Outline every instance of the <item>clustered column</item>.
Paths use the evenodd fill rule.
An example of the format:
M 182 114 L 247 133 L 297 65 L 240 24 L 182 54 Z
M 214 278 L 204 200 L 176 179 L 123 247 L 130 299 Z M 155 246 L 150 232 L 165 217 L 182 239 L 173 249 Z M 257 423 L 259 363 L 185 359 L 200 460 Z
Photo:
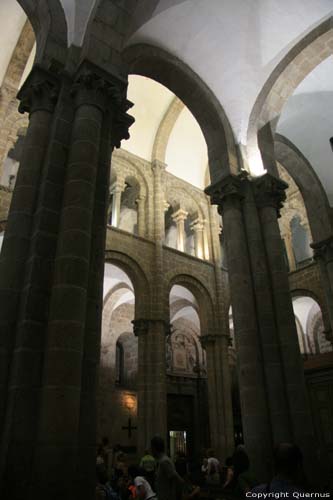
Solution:
M 5 500 L 56 498 L 70 499 L 76 496 L 89 500 L 94 495 L 94 479 L 90 472 L 94 469 L 97 378 L 99 351 L 106 222 L 108 204 L 109 168 L 112 148 L 120 145 L 121 138 L 128 138 L 128 128 L 134 119 L 125 114 L 130 105 L 126 100 L 126 83 L 101 71 L 84 62 L 72 79 L 68 74 L 61 82 L 36 66 L 21 92 L 21 107 L 32 110 L 25 149 L 18 176 L 17 202 L 26 203 L 26 208 L 18 214 L 15 202 L 10 209 L 8 228 L 16 225 L 20 233 L 11 240 L 11 231 L 6 231 L 3 258 L 11 245 L 11 255 L 20 255 L 20 272 L 24 277 L 24 285 L 7 274 L 0 273 L 4 280 L 0 286 L 3 291 L 10 289 L 9 283 L 15 283 L 15 300 L 5 308 L 16 321 L 8 325 L 9 353 L 5 403 L 5 421 L 2 427 L 1 466 L 1 497 Z M 54 115 L 52 105 L 57 99 L 59 86 L 60 91 Z M 43 109 L 38 103 L 44 98 Z M 3 260 L 9 270 L 9 261 Z
M 229 176 L 207 189 L 213 203 L 218 204 L 223 219 L 234 322 L 238 348 L 239 380 L 245 442 L 258 475 L 267 476 L 273 444 L 282 441 L 294 441 L 300 445 L 305 455 L 307 467 L 311 471 L 314 445 L 314 436 L 307 397 L 288 280 L 288 276 L 277 217 L 285 197 L 286 184 L 278 178 L 267 175 L 252 181 L 246 176 Z
M 232 304 L 234 321 L 237 338 L 239 373 L 239 382 L 241 401 L 244 432 L 247 447 L 255 471 L 261 478 L 269 474 L 269 460 L 271 455 L 272 445 L 269 410 L 267 400 L 267 390 L 264 376 L 262 351 L 258 335 L 258 325 L 256 315 L 256 307 L 253 294 L 253 287 L 242 208 L 242 201 L 243 197 L 240 179 L 231 175 L 224 178 L 218 183 L 209 187 L 206 192 L 211 196 L 212 203 L 217 205 L 223 219 L 223 225 L 225 236 Z

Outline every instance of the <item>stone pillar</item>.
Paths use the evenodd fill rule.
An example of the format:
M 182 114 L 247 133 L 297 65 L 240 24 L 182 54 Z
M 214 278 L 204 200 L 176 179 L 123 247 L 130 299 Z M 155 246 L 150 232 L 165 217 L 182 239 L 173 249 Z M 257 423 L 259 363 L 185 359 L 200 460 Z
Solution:
M 208 221 L 204 219 L 203 222 L 204 227 L 203 230 L 203 240 L 204 252 L 204 256 L 205 260 L 209 260 L 210 258 L 209 243 L 209 239 L 208 235 L 209 227 Z
M 138 236 L 145 237 L 146 235 L 146 216 L 145 218 L 146 212 L 146 198 L 144 195 L 140 195 L 136 201 L 137 207 L 137 226 Z
M 151 438 L 156 434 L 166 439 L 167 435 L 167 409 L 166 386 L 166 335 L 170 333 L 170 328 L 168 324 L 162 320 L 154 319 L 138 319 L 133 321 L 134 329 L 134 333 L 138 338 L 138 455 L 141 456 L 146 448 L 149 447 Z
M 34 178 L 40 185 L 32 216 L 33 232 L 29 242 L 29 260 L 26 266 L 17 325 L 15 351 L 12 358 L 12 370 L 8 394 L 6 422 L 4 436 L 5 447 L 1 447 L 3 476 L 2 499 L 9 500 L 51 498 L 68 500 L 79 493 L 80 498 L 90 500 L 94 494 L 93 470 L 95 457 L 97 363 L 99 359 L 100 329 L 107 204 L 111 147 L 119 146 L 121 137 L 128 137 L 127 129 L 133 120 L 125 113 L 129 106 L 126 100 L 126 83 L 104 73 L 96 74 L 97 68 L 83 63 L 73 86 L 69 74 L 63 79 L 58 103 L 51 130 L 47 153 L 43 155 L 43 171 Z M 35 140 L 39 145 L 43 136 L 40 130 Z M 61 477 L 61 482 L 54 474 L 55 469 Z M 47 88 L 48 97 L 54 94 Z M 43 93 L 37 88 L 38 97 Z M 29 163 L 34 166 L 32 156 Z
M 155 159 L 152 166 L 154 178 L 154 235 L 155 249 L 153 290 L 153 300 L 151 306 L 151 318 L 144 323 L 147 333 L 141 343 L 139 334 L 139 348 L 143 352 L 142 356 L 144 360 L 147 389 L 147 403 L 140 403 L 141 415 L 145 404 L 150 413 L 145 415 L 144 432 L 142 437 L 140 446 L 149 444 L 149 439 L 153 434 L 157 434 L 166 439 L 167 435 L 167 415 L 166 370 L 166 336 L 169 332 L 169 315 L 165 307 L 166 285 L 164 276 L 163 253 L 163 244 L 165 236 L 165 194 L 163 189 L 166 164 Z M 154 401 L 155 396 L 159 402 L 159 409 Z M 154 417 L 156 421 L 152 422 Z M 142 443 L 145 438 L 146 442 Z
M 222 332 L 218 334 L 201 335 L 201 344 L 206 351 L 207 365 L 207 378 L 209 405 L 210 433 L 211 439 L 211 445 L 214 449 L 219 459 L 224 461 L 226 457 L 233 453 L 234 445 L 231 392 L 230 372 L 228 360 L 228 343 L 229 339 L 228 334 Z
M 204 224 L 202 220 L 203 219 L 197 218 L 191 224 L 191 229 L 192 229 L 194 233 L 195 249 L 195 254 L 197 258 L 203 259 L 204 257 L 204 235 L 203 237 L 204 229 Z
M 286 183 L 270 174 L 266 174 L 254 181 L 254 191 L 260 219 L 264 243 L 266 251 L 268 269 L 272 292 L 284 377 L 284 382 L 287 396 L 293 440 L 301 447 L 306 458 L 309 471 L 312 467 L 315 447 L 313 426 L 304 378 L 304 370 L 300 352 L 294 315 L 289 287 L 288 274 L 284 259 L 283 246 L 278 223 L 279 211 L 285 198 Z
M 283 239 L 284 239 L 285 246 L 287 254 L 289 264 L 289 268 L 290 272 L 295 271 L 296 269 L 296 263 L 292 242 L 291 233 L 289 232 L 290 233 L 286 233 Z
M 180 251 L 184 252 L 185 248 L 185 242 L 186 238 L 185 231 L 185 221 L 187 217 L 188 213 L 184 210 L 182 209 L 178 209 L 177 211 L 172 214 L 172 218 L 175 222 L 177 226 L 177 249 Z
M 111 221 L 111 225 L 115 227 L 119 227 L 120 218 L 121 204 L 121 197 L 125 187 L 124 182 L 120 182 L 116 181 L 111 187 L 110 189 L 110 193 L 112 196 L 112 204 Z
M 258 326 L 252 279 L 241 203 L 243 196 L 241 189 L 241 181 L 233 175 L 228 175 L 215 184 L 206 189 L 206 193 L 211 196 L 211 203 L 217 204 L 223 219 L 223 226 L 225 233 L 230 287 L 235 329 L 235 334 L 237 338 L 239 382 L 245 443 L 256 475 L 260 478 L 267 477 L 270 473 L 269 463 L 272 451 L 272 441 L 266 385 L 263 370 L 263 361 L 262 350 L 258 336 Z
M 323 241 L 310 244 L 314 251 L 314 257 L 317 262 L 319 262 L 323 284 L 323 286 L 325 293 L 330 324 L 330 332 L 327 332 L 327 337 L 330 338 L 331 342 L 333 341 L 333 334 L 332 336 L 333 328 L 333 235 L 331 237 Z
M 277 327 L 278 320 L 275 313 L 271 281 L 269 277 L 269 267 L 267 261 L 267 252 L 263 238 L 261 223 L 253 191 L 253 184 L 247 178 L 243 178 L 242 182 L 244 195 L 243 204 L 244 217 L 254 290 L 258 325 L 258 331 L 263 357 L 263 367 L 267 390 L 267 395 L 270 418 L 271 429 L 274 443 L 292 441 L 292 432 L 282 363 L 280 342 Z
M 8 218 L 0 259 L 0 367 L 0 423 L 1 441 L 0 448 L 1 460 L 0 475 L 4 478 L 0 495 L 4 499 L 16 499 L 16 492 L 25 477 L 23 462 L 28 470 L 31 460 L 34 423 L 36 391 L 39 382 L 40 348 L 44 341 L 40 321 L 40 315 L 46 300 L 43 287 L 48 278 L 49 264 L 42 259 L 43 254 L 48 248 L 48 238 L 53 229 L 44 227 L 43 242 L 39 239 L 37 219 L 44 226 L 46 221 L 38 210 L 43 190 L 50 186 L 43 185 L 42 181 L 44 160 L 47 152 L 54 110 L 59 91 L 59 83 L 55 75 L 35 66 L 19 93 L 18 97 L 20 101 L 19 112 L 29 112 L 30 120 Z M 10 481 L 11 472 L 16 479 L 17 489 L 6 492 L 6 477 Z M 16 464 L 21 461 L 21 478 L 15 476 Z M 37 289 L 32 292 L 30 278 L 40 282 Z M 38 246 L 39 256 L 34 258 L 30 255 L 34 245 Z M 17 419 L 18 414 L 21 420 Z

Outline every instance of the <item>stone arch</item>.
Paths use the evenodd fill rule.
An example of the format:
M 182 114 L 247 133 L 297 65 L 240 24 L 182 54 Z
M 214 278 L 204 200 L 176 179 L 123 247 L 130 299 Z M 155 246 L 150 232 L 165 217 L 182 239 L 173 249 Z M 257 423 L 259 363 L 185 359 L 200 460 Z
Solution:
M 35 42 L 35 35 L 29 20 L 27 20 L 22 30 L 8 66 L 1 86 L 0 103 L 0 178 L 1 178 L 4 161 L 15 137 L 20 123 L 24 123 L 25 127 L 28 123 L 28 116 L 22 117 L 18 111 L 18 102 L 16 97 L 25 68 Z
M 170 292 L 174 285 L 178 285 L 182 286 L 190 291 L 196 299 L 199 306 L 198 315 L 199 314 L 201 335 L 206 335 L 215 331 L 214 301 L 213 300 L 210 292 L 198 278 L 180 272 L 176 269 L 168 273 L 165 277 L 166 287 L 165 302 L 168 308 Z
M 317 175 L 309 162 L 293 143 L 283 136 L 279 134 L 275 134 L 275 153 L 276 159 L 287 171 L 297 185 L 302 195 L 306 209 L 312 234 L 315 242 L 318 242 L 328 238 L 332 231 L 332 227 L 329 212 L 330 208 L 326 193 Z
M 232 130 L 224 111 L 216 97 L 201 79 L 184 63 L 163 49 L 146 44 L 137 44 L 127 47 L 123 52 L 123 56 L 128 65 L 129 73 L 148 77 L 165 86 L 177 96 L 188 108 L 198 122 L 206 141 L 208 152 L 210 174 L 212 183 L 216 182 L 224 175 L 230 172 L 237 173 L 239 169 L 234 137 Z
M 149 186 L 148 181 L 143 169 L 141 169 L 137 163 L 131 160 L 128 156 L 127 151 L 125 155 L 120 149 L 119 153 L 117 150 L 113 155 L 112 160 L 112 165 L 111 176 L 113 172 L 119 175 L 121 181 L 125 181 L 125 178 L 131 176 L 135 178 L 138 182 L 140 186 L 140 195 L 147 196 L 149 192 Z M 112 183 L 112 176 L 111 181 Z
M 326 307 L 325 306 L 322 299 L 313 291 L 309 289 L 305 288 L 298 288 L 290 290 L 292 298 L 303 297 L 308 297 L 312 298 L 315 302 L 317 302 L 320 308 L 323 315 L 324 317 Z
M 6 111 L 11 111 L 4 119 L 2 126 L 0 129 L 0 179 L 3 172 L 3 165 L 5 161 L 9 151 L 15 143 L 19 129 L 23 128 L 27 128 L 29 124 L 29 119 L 27 115 L 23 115 L 23 116 L 18 113 L 16 100 L 10 103 Z
M 330 326 L 328 318 L 328 313 L 325 302 L 324 303 L 324 298 L 319 296 L 316 292 L 307 288 L 296 288 L 291 290 L 292 299 L 303 297 L 308 297 L 312 299 L 318 305 L 320 313 L 320 320 L 323 329 L 322 333 L 324 336 L 325 342 L 333 344 L 330 335 Z M 307 332 L 309 324 L 309 319 L 313 320 L 313 315 L 310 319 L 311 308 L 307 319 L 306 330 Z M 314 328 L 312 328 L 313 334 L 315 333 Z M 316 321 L 319 319 L 317 314 Z M 316 341 L 315 337 L 313 341 Z
M 169 139 L 174 126 L 184 107 L 183 102 L 177 97 L 175 97 L 166 112 L 161 121 L 155 137 L 152 152 L 152 162 L 156 160 L 160 161 L 165 163 L 166 156 L 166 152 Z
M 332 54 L 333 40 L 333 17 L 330 16 L 302 38 L 299 42 L 295 44 L 277 65 L 270 75 L 259 94 L 253 107 L 250 115 L 247 135 L 247 146 L 248 156 L 255 155 L 258 148 L 259 136 L 261 130 L 265 136 L 265 130 L 268 124 L 274 130 L 283 107 L 288 98 L 300 83 L 315 67 Z M 261 138 L 264 142 L 265 137 Z
M 36 39 L 36 56 L 35 61 L 47 67 L 58 65 L 63 66 L 65 65 L 67 54 L 67 24 L 63 8 L 60 0 L 53 0 L 50 2 L 33 2 L 30 0 L 17 0 L 26 14 L 34 30 Z
M 143 319 L 150 317 L 151 305 L 151 289 L 149 281 L 141 266 L 130 257 L 122 253 L 116 251 L 108 250 L 105 255 L 105 261 L 114 264 L 123 270 L 129 277 L 134 287 L 135 303 L 135 319 Z
M 204 219 L 204 215 L 202 207 L 192 194 L 183 188 L 171 185 L 167 187 L 166 194 L 166 200 L 171 206 L 175 207 L 179 207 L 185 210 L 190 214 L 196 214 Z
M 6 71 L 1 88 L 1 95 L 0 99 L 2 102 L 3 96 L 3 90 L 9 88 L 16 92 L 17 92 L 28 60 L 32 51 L 35 41 L 35 35 L 33 29 L 29 20 L 27 20 L 22 30 L 19 38 Z

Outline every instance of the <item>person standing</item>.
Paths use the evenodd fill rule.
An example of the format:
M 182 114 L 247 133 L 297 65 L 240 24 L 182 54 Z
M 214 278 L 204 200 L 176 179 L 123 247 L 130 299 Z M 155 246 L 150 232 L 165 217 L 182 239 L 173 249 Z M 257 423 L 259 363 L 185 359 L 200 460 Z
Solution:
M 159 500 L 180 500 L 182 496 L 182 492 L 184 484 L 183 480 L 176 471 L 174 464 L 166 454 L 164 440 L 158 436 L 154 436 L 151 441 L 151 447 L 152 453 L 157 462 L 156 486 L 157 494 Z
M 144 454 L 140 462 L 140 467 L 144 472 L 144 476 L 148 481 L 150 484 L 152 488 L 154 488 L 154 484 L 156 467 L 156 463 L 155 459 L 151 454 L 149 450 L 147 449 Z

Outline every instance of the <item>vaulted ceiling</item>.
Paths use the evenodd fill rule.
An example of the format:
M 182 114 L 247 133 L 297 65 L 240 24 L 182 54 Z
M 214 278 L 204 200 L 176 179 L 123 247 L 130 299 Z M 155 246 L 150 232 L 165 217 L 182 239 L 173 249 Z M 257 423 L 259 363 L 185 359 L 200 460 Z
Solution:
M 333 13 L 332 0 L 260 0 L 177 0 L 144 0 L 138 3 L 135 29 L 126 44 L 147 43 L 163 48 L 189 65 L 210 88 L 220 102 L 232 127 L 236 142 L 243 145 L 247 144 L 251 114 L 260 93 L 273 73 L 292 48 Z M 291 140 L 308 159 L 316 171 L 326 190 L 330 200 L 333 205 L 333 155 L 329 145 L 329 139 L 333 134 L 332 121 L 333 59 L 331 55 L 314 69 L 299 85 L 291 96 L 278 116 L 278 132 Z M 152 85 L 148 80 L 139 84 L 136 90 L 130 85 L 130 93 L 137 107 L 137 129 L 133 128 L 132 139 L 125 147 L 148 158 L 154 141 L 153 135 L 145 137 L 143 131 L 138 129 L 142 119 L 150 122 L 151 130 L 157 130 L 157 115 L 164 113 L 173 96 L 166 90 L 161 94 L 150 92 Z M 25 19 L 16 3 L 11 0 L 2 0 L 0 7 L 0 17 L 1 21 L 0 44 L 8 50 L 2 50 L 0 56 L 0 83 L 16 39 Z M 69 43 L 80 45 L 89 19 L 100 0 L 61 0 L 67 18 Z M 202 155 L 201 164 L 204 169 L 204 149 L 195 150 L 199 135 L 192 120 L 188 121 L 188 111 L 182 111 L 170 136 L 165 159 L 179 172 L 171 145 L 176 142 L 176 128 L 184 130 L 183 143 L 193 144 L 193 159 L 180 157 L 179 164 L 185 165 Z M 200 175 L 195 175 L 191 182 L 200 183 Z M 151 116 L 144 118 L 149 109 Z M 141 103 L 140 91 L 145 103 Z M 142 16 L 144 10 L 148 15 Z

